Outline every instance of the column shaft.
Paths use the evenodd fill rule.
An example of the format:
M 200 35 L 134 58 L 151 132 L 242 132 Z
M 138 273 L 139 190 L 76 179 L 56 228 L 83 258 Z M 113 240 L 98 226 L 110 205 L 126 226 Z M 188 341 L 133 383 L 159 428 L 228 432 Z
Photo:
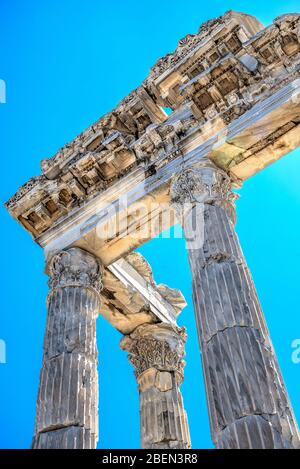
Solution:
M 271 342 L 263 314 L 249 270 L 244 259 L 234 227 L 234 211 L 230 189 L 230 182 L 225 174 L 208 166 L 192 171 L 187 175 L 181 177 L 181 188 L 185 187 L 182 179 L 187 176 L 189 180 L 189 187 L 193 187 L 194 198 L 189 198 L 192 206 L 185 217 L 185 233 L 188 240 L 195 239 L 202 242 L 188 250 L 193 282 L 193 297 L 199 340 L 202 352 L 202 359 L 213 440 L 218 448 L 286 448 L 297 447 L 299 443 L 298 430 Z M 204 204 L 202 220 L 194 220 L 197 216 L 196 206 L 198 202 Z M 202 232 L 195 236 L 194 230 Z
M 137 328 L 132 334 L 121 341 L 121 347 L 129 352 L 129 359 L 134 367 L 138 385 L 140 400 L 140 421 L 141 447 L 148 449 L 179 449 L 190 448 L 190 439 L 187 418 L 180 389 L 180 384 L 183 378 L 183 365 L 182 358 L 184 354 L 184 330 L 175 330 L 167 324 L 156 324 L 154 325 L 144 325 Z
M 49 268 L 50 278 L 49 285 L 51 289 L 48 300 L 48 313 L 44 345 L 44 353 L 38 397 L 35 430 L 35 435 L 33 441 L 33 448 L 62 448 L 75 449 L 86 448 L 96 448 L 98 436 L 98 383 L 96 333 L 96 319 L 99 313 L 99 294 L 101 282 L 101 274 L 99 265 L 95 258 L 88 253 L 78 248 L 72 248 L 58 254 L 52 258 Z

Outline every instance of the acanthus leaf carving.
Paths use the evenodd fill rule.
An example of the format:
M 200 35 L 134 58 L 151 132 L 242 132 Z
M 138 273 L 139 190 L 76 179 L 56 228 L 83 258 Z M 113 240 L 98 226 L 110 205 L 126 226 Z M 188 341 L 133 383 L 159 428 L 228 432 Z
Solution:
M 137 377 L 147 370 L 153 368 L 162 371 L 175 371 L 182 379 L 183 375 L 183 370 L 185 363 L 183 359 L 185 354 L 184 350 L 184 346 L 186 339 L 186 333 L 185 328 L 175 328 L 169 324 L 161 323 L 157 324 L 152 324 L 142 325 L 136 328 L 130 335 L 123 338 L 120 345 L 122 349 L 127 351 L 129 355 L 129 360 L 134 367 L 135 373 Z
M 103 268 L 100 262 L 91 254 L 79 248 L 76 247 L 55 253 L 49 261 L 46 269 L 49 274 L 49 279 L 48 284 L 50 289 L 50 293 L 59 288 L 72 287 L 85 287 L 93 290 L 98 294 L 100 293 L 103 287 L 102 280 Z

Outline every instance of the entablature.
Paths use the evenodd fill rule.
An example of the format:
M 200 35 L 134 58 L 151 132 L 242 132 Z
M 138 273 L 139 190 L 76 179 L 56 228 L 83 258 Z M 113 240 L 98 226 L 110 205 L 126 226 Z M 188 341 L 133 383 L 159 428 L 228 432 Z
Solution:
M 153 200 L 167 200 L 168 180 L 185 161 L 206 156 L 224 169 L 238 184 L 299 145 L 300 14 L 288 14 L 278 18 L 266 29 L 254 17 L 229 11 L 223 16 L 202 25 L 197 34 L 189 35 L 180 41 L 176 51 L 159 60 L 141 86 L 124 98 L 115 109 L 102 117 L 52 157 L 41 162 L 42 174 L 29 180 L 5 205 L 11 214 L 44 247 L 62 232 L 60 227 L 69 228 L 81 218 L 90 226 L 90 218 L 94 219 L 103 208 L 117 203 L 119 197 L 126 196 L 132 203 L 151 196 Z M 174 109 L 169 116 L 163 109 L 167 107 Z M 135 245 L 134 240 L 128 247 Z

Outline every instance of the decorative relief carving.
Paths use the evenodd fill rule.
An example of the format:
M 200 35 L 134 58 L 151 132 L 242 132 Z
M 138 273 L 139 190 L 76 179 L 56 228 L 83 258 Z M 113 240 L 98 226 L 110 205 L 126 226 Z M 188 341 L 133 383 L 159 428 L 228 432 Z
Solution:
M 32 178 L 19 188 L 18 192 L 12 197 L 8 201 L 6 204 L 6 208 L 9 210 L 13 208 L 23 197 L 39 185 L 46 181 L 46 178 L 42 175 L 40 175 Z
M 185 354 L 184 350 L 184 346 L 186 339 L 186 333 L 185 328 L 175 328 L 168 324 L 162 323 L 157 324 L 143 325 L 139 326 L 134 332 L 122 339 L 120 344 L 121 348 L 129 353 L 129 360 L 135 368 L 135 373 L 137 377 L 142 373 L 151 368 L 161 371 L 172 371 L 177 372 L 181 380 L 183 376 L 183 369 L 185 364 L 183 358 Z
M 232 184 L 228 175 L 223 171 L 213 165 L 210 161 L 207 161 L 196 167 L 183 170 L 179 175 L 174 178 L 171 187 L 171 199 L 174 205 L 181 205 L 187 203 L 210 203 L 214 201 L 225 201 L 232 202 L 237 196 L 231 192 Z
M 146 179 L 182 153 L 182 145 L 185 140 L 196 141 L 205 125 L 218 128 L 224 128 L 261 101 L 277 91 L 283 86 L 299 77 L 300 65 L 300 14 L 283 15 L 275 19 L 273 25 L 264 29 L 254 17 L 230 11 L 221 17 L 208 21 L 201 26 L 198 33 L 188 35 L 180 41 L 176 50 L 159 60 L 143 83 L 120 102 L 116 108 L 101 118 L 60 150 L 51 158 L 42 161 L 42 175 L 31 179 L 7 202 L 6 206 L 14 218 L 36 237 L 44 233 L 61 219 L 115 184 L 121 178 L 138 166 L 144 170 Z M 170 107 L 173 112 L 168 117 L 162 108 Z
M 42 175 L 31 179 L 5 204 L 13 216 L 37 238 L 80 207 L 114 185 L 118 180 L 138 167 L 146 178 L 162 168 L 173 159 L 193 152 L 198 145 L 208 144 L 213 137 L 225 136 L 227 129 L 238 129 L 241 122 L 236 119 L 247 112 L 242 125 L 252 132 L 236 148 L 229 140 L 228 165 L 224 168 L 232 173 L 232 164 L 252 156 L 291 131 L 299 129 L 299 115 L 291 105 L 292 112 L 286 112 L 290 122 L 282 122 L 279 115 L 277 124 L 263 139 L 251 143 L 253 132 L 249 125 L 257 116 L 257 104 L 272 107 L 275 93 L 282 90 L 285 85 L 296 82 L 300 71 L 300 14 L 281 15 L 266 29 L 252 16 L 227 11 L 222 17 L 204 23 L 197 34 L 189 34 L 179 42 L 177 49 L 159 60 L 141 86 L 125 97 L 114 110 L 104 116 L 56 153 L 54 157 L 41 161 Z M 185 330 L 163 323 L 147 324 L 143 323 L 121 341 L 121 347 L 128 352 L 140 385 L 150 388 L 154 379 L 156 389 L 167 395 L 183 377 Z M 227 174 L 207 160 L 197 160 L 201 163 L 195 168 L 183 170 L 173 181 L 171 187 L 171 199 L 175 208 L 188 204 L 204 203 L 221 206 L 233 211 L 233 202 L 236 196 L 231 190 L 232 184 Z M 75 287 L 90 289 L 99 294 L 102 289 L 102 267 L 95 257 L 79 248 L 71 248 L 53 255 L 48 265 L 49 285 L 52 292 L 60 288 Z M 116 285 L 113 290 L 102 291 L 107 304 L 119 321 L 124 303 L 134 305 L 139 315 L 138 321 L 158 321 L 157 317 L 147 309 L 143 299 L 136 298 L 133 290 L 127 297 Z M 156 289 L 180 311 L 184 300 L 178 292 L 162 285 Z M 207 267 L 220 266 L 222 260 L 234 259 L 222 251 L 204 256 Z M 144 262 L 136 257 L 131 262 L 140 264 L 138 270 L 151 282 L 152 276 Z M 171 412 L 176 417 L 179 408 L 176 403 L 176 410 Z M 167 421 L 162 410 L 161 421 Z M 216 208 L 206 206 L 207 212 Z M 238 156 L 230 156 L 235 149 Z M 260 135 L 259 126 L 254 129 Z
M 180 40 L 176 49 L 172 54 L 168 54 L 158 60 L 156 64 L 152 67 L 150 75 L 151 79 L 155 79 L 156 78 L 171 67 L 173 67 L 179 62 L 183 60 L 193 49 L 197 47 L 197 45 L 204 41 L 207 36 L 213 35 L 218 26 L 225 26 L 230 21 L 233 12 L 229 11 L 221 17 L 209 20 L 201 25 L 197 34 L 189 34 Z
M 47 271 L 49 274 L 49 279 L 48 284 L 50 289 L 54 290 L 58 288 L 71 287 L 84 287 L 93 289 L 98 295 L 102 289 L 102 276 L 103 270 L 99 261 L 92 255 L 86 251 L 76 247 L 74 247 L 56 254 L 51 258 L 47 266 Z

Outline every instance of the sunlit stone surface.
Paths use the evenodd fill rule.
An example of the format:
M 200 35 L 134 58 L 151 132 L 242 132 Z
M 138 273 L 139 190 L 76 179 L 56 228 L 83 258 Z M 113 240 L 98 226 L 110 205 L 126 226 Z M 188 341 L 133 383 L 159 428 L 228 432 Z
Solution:
M 99 295 L 102 287 L 101 278 L 101 267 L 98 261 L 90 254 L 78 248 L 72 248 L 54 255 L 48 267 L 50 279 L 49 283 L 50 291 L 48 299 L 48 316 L 44 344 L 44 352 L 37 406 L 35 433 L 33 448 L 96 448 L 98 436 L 98 385 L 97 362 L 96 329 L 96 320 L 99 310 Z
M 97 440 L 97 355 L 95 343 L 95 321 L 99 312 L 124 335 L 122 344 L 135 368 L 140 396 L 141 420 L 141 445 L 148 448 L 188 448 L 190 443 L 187 421 L 180 390 L 184 336 L 175 321 L 185 302 L 179 291 L 155 283 L 150 267 L 144 259 L 133 251 L 142 244 L 178 222 L 183 222 L 188 245 L 193 281 L 194 304 L 202 353 L 213 440 L 218 448 L 282 448 L 299 446 L 298 430 L 281 376 L 252 280 L 241 251 L 234 228 L 234 212 L 232 188 L 240 187 L 244 181 L 299 146 L 300 106 L 300 14 L 288 14 L 278 17 L 266 28 L 255 18 L 246 14 L 230 11 L 201 25 L 198 32 L 180 40 L 174 52 L 158 60 L 144 81 L 109 112 L 58 151 L 54 156 L 41 162 L 41 174 L 27 181 L 6 204 L 7 209 L 43 249 L 49 267 L 50 285 L 47 325 L 33 448 L 94 448 Z M 171 349 L 172 360 L 166 364 L 165 355 Z M 194 235 L 197 246 L 189 241 Z M 143 358 L 147 366 L 138 365 Z
M 185 449 L 190 448 L 190 439 L 186 412 L 184 408 L 182 396 L 179 387 L 183 379 L 185 331 L 184 329 L 175 328 L 167 324 L 159 323 L 152 325 L 143 325 L 139 327 L 130 335 L 122 339 L 121 348 L 129 352 L 129 359 L 134 367 L 138 385 L 140 397 L 141 448 L 150 449 Z
M 231 190 L 231 181 L 224 171 L 203 160 L 199 167 L 184 172 L 174 180 L 172 191 L 173 199 L 178 211 L 182 210 L 183 204 L 190 201 L 190 211 L 182 215 L 186 238 L 190 239 L 195 234 L 191 230 L 190 219 L 194 217 L 196 229 L 203 230 L 203 242 L 199 246 L 195 243 L 189 250 L 189 259 L 193 281 L 193 299 L 202 358 L 213 440 L 218 448 L 232 449 L 260 448 L 264 449 L 297 447 L 299 443 L 298 429 L 277 362 L 264 318 L 250 273 L 241 250 L 235 230 L 235 217 L 234 200 L 236 196 Z M 198 220 L 195 211 L 195 201 L 200 198 L 204 204 L 203 219 Z

